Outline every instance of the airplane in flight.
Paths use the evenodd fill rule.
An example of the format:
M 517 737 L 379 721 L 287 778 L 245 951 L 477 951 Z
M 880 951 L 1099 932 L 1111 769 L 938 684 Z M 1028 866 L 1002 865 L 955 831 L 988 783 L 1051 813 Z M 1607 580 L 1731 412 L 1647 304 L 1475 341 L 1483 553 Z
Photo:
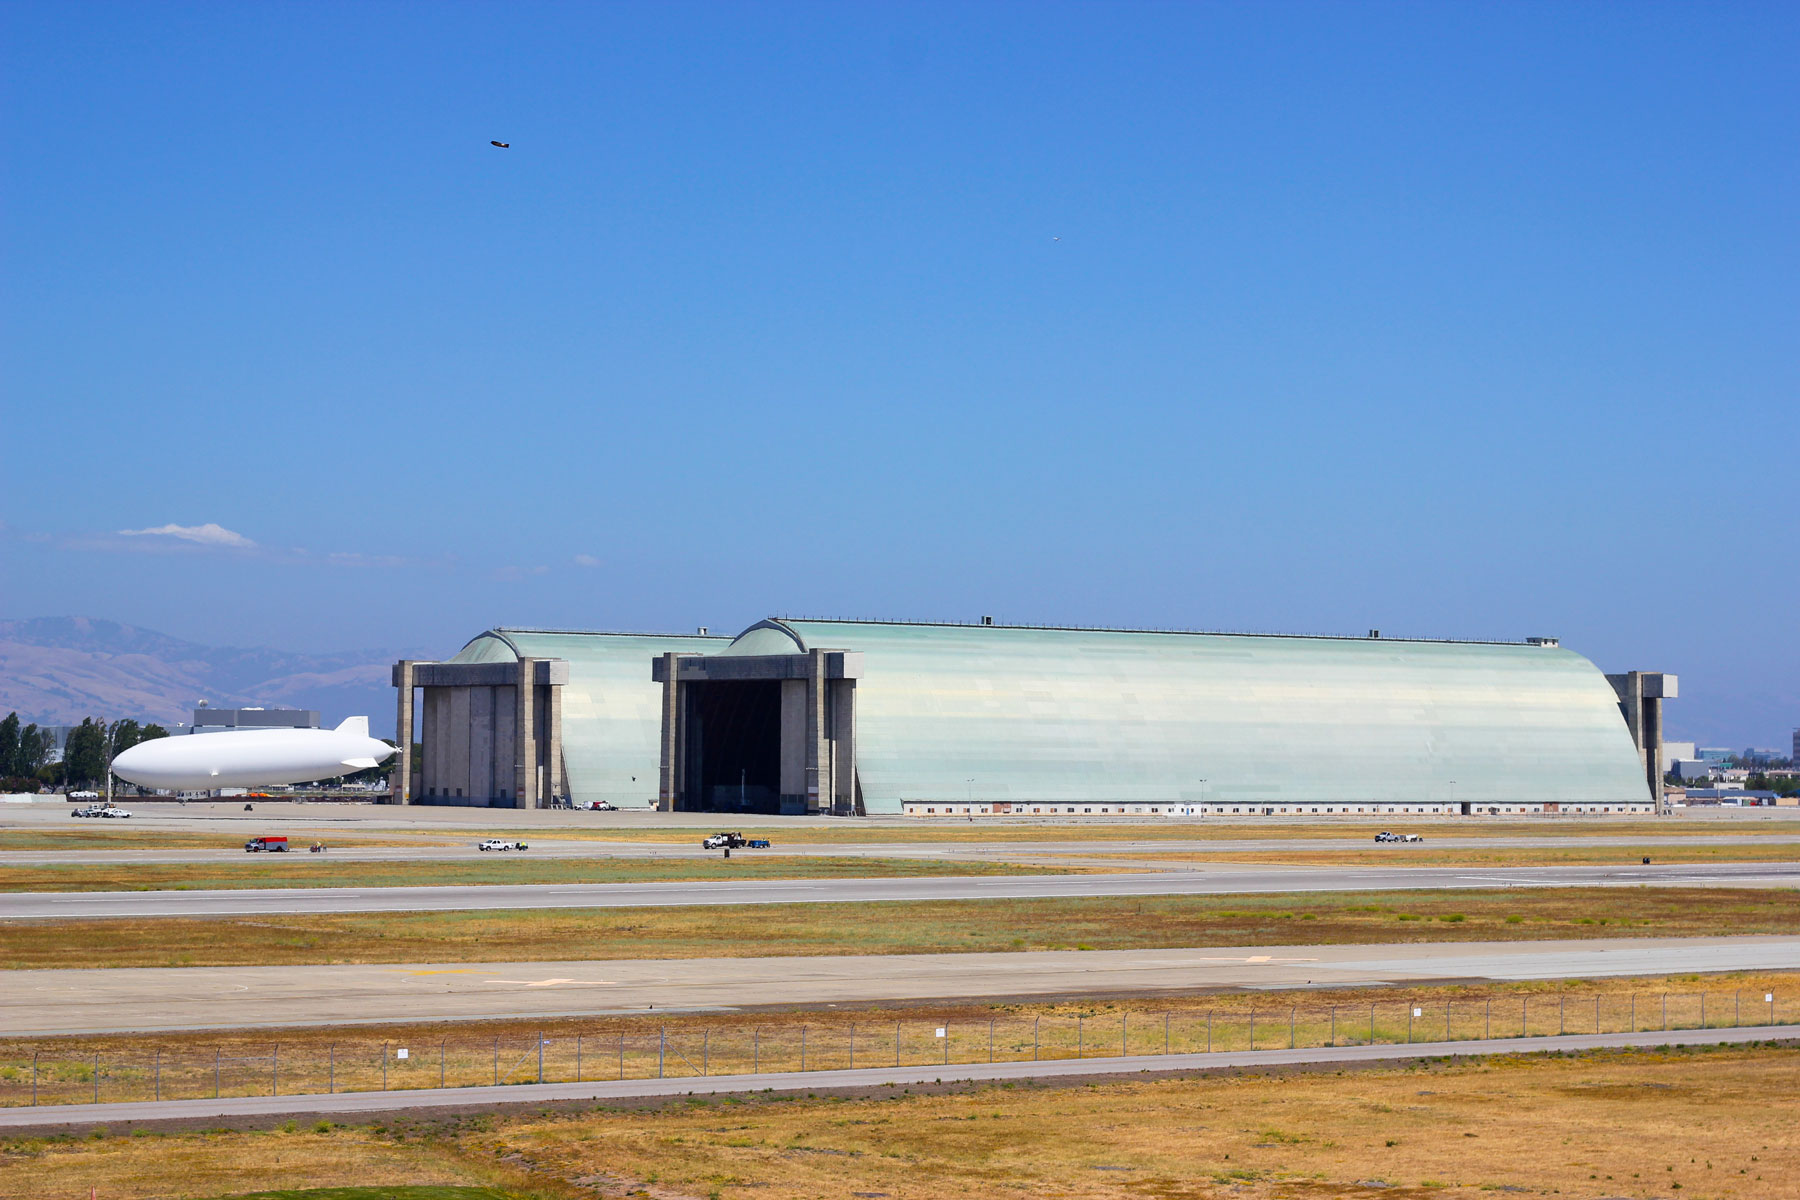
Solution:
M 173 790 L 288 784 L 330 778 L 377 766 L 396 752 L 394 747 L 369 735 L 367 716 L 349 717 L 334 729 L 271 728 L 229 731 L 162 738 L 139 743 L 121 752 L 112 762 L 112 773 L 142 787 Z

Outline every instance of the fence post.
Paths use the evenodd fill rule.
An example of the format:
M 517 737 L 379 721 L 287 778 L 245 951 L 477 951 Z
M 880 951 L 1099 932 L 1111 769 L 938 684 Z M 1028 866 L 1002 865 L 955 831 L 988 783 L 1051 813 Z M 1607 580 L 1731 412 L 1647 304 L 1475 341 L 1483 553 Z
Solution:
M 1252 1001 L 1249 1019 L 1249 1049 L 1253 1052 L 1255 1049 L 1255 1036 L 1254 1021 L 1255 1015 Z
M 760 1072 L 760 1047 L 759 1043 L 760 1033 L 759 1027 L 753 1027 L 753 1074 Z
M 582 1082 L 582 1036 L 577 1034 L 577 1052 L 576 1054 L 577 1078 L 576 1082 Z
M 1375 1020 L 1376 1016 L 1375 1009 L 1375 1004 L 1371 1002 L 1370 1009 L 1369 1044 L 1372 1045 L 1375 1043 Z
M 1034 1019 L 1034 1029 L 1033 1062 L 1039 1061 L 1039 1032 L 1041 1016 L 1036 1016 Z
M 446 1059 L 447 1037 L 440 1041 L 440 1090 L 445 1086 L 446 1078 Z
M 1407 1045 L 1412 1044 L 1413 1038 L 1413 1033 L 1412 1031 L 1414 1006 L 1408 1001 L 1407 1010 Z
M 806 1068 L 805 1065 L 806 1043 L 806 1026 L 802 1024 L 800 1032 L 800 1070 L 803 1074 Z
M 1297 1006 L 1291 1006 L 1290 1011 L 1290 1049 L 1295 1049 L 1295 1023 Z
M 1632 992 L 1630 1002 L 1630 1024 L 1631 1030 L 1634 1034 L 1636 1030 L 1635 1009 L 1635 993 Z
M 220 1051 L 216 1046 L 215 1051 L 215 1099 L 219 1099 L 220 1089 Z
M 1520 1037 L 1523 1038 L 1528 1036 L 1528 997 L 1522 997 Z
M 538 1077 L 537 1082 L 543 1084 L 543 1061 L 544 1039 L 541 1029 L 537 1036 Z
M 272 1095 L 278 1095 L 278 1065 L 279 1043 L 275 1043 L 272 1048 L 271 1062 L 272 1070 Z
M 1491 995 L 1486 1000 L 1484 1016 L 1484 1040 L 1491 1038 Z
M 94 1058 L 93 1083 L 93 1098 L 96 1105 L 99 1101 L 99 1085 L 100 1059 L 97 1051 Z
M 1667 1031 L 1669 1027 L 1667 1015 L 1667 994 L 1665 991 L 1661 996 L 1662 1022 L 1663 1031 Z
M 498 1037 L 496 1036 L 493 1042 L 493 1083 L 497 1088 L 499 1079 L 498 1072 Z
M 618 1076 L 621 1081 L 625 1079 L 624 1056 L 624 1035 L 621 1031 L 618 1038 Z
M 1170 1020 L 1170 1014 L 1165 1013 L 1165 1056 L 1170 1052 L 1170 1036 L 1169 1032 Z
M 389 1055 L 388 1044 L 384 1040 L 382 1054 L 382 1091 L 388 1090 L 388 1059 Z
M 32 1065 L 32 1106 L 38 1105 L 39 1052 L 34 1050 Z
M 161 1054 L 160 1047 L 156 1050 L 155 1073 L 155 1097 L 156 1101 L 160 1102 L 160 1060 Z
M 1601 1031 L 1600 1027 L 1601 1015 L 1600 1011 L 1601 1003 L 1600 996 L 1596 993 L 1595 1000 L 1595 1034 L 1598 1035 Z
M 703 1077 L 709 1075 L 709 1055 L 710 1029 L 708 1028 L 703 1030 L 703 1062 L 702 1071 Z
M 1558 1008 L 1559 1018 L 1559 1036 L 1563 1035 L 1566 1031 L 1566 1026 L 1564 1018 L 1565 1010 L 1565 996 L 1559 992 L 1559 1004 Z
M 855 1023 L 853 1022 L 850 1028 L 849 1055 L 849 1065 L 850 1069 L 854 1070 L 855 1030 Z
M 995 1059 L 995 1019 L 990 1016 L 989 1062 L 993 1063 Z
M 666 1025 L 659 1028 L 658 1079 L 664 1078 L 664 1061 L 666 1045 Z
M 901 1022 L 897 1019 L 895 1029 L 895 1065 L 898 1069 L 901 1059 Z
M 943 1064 L 948 1066 L 951 1039 L 950 1036 L 950 1023 L 946 1020 L 945 1030 Z
M 1741 1024 L 1741 990 L 1734 992 L 1734 1027 L 1739 1027 Z
M 1213 1014 L 1210 1009 L 1207 1015 L 1207 1027 L 1206 1040 L 1207 1052 L 1211 1054 L 1212 1048 L 1212 1028 Z
M 335 1094 L 335 1044 L 329 1044 L 328 1049 L 328 1094 Z
M 1707 1023 L 1705 1011 L 1706 1003 L 1706 994 L 1704 989 L 1700 995 L 1700 1028 L 1703 1030 L 1707 1028 Z
M 1078 1059 L 1083 1057 L 1083 1039 L 1084 1015 L 1078 1014 Z
M 1447 1042 L 1451 1040 L 1451 1010 L 1452 1002 L 1446 999 L 1446 1019 L 1444 1040 Z
M 1332 1005 L 1330 1012 L 1330 1034 L 1329 1045 L 1335 1046 L 1335 1005 Z
M 1128 1014 L 1122 1012 L 1121 1029 L 1121 1057 L 1128 1057 Z

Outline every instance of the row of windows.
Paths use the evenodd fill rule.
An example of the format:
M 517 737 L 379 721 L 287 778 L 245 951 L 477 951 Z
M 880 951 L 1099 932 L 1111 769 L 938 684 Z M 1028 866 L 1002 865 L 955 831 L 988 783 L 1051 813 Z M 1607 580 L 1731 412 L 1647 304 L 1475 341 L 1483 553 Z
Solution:
M 1411 813 L 1460 813 L 1460 806 L 1440 805 L 1289 806 L 1249 805 L 1224 806 L 1137 805 L 1093 806 L 1004 804 L 996 805 L 952 805 L 934 806 L 904 804 L 904 815 L 1056 815 L 1060 814 L 1171 815 L 1241 814 L 1258 815 L 1376 814 Z M 1636 805 L 1472 805 L 1474 815 L 1489 815 L 1544 812 L 1623 813 L 1648 811 L 1648 803 Z

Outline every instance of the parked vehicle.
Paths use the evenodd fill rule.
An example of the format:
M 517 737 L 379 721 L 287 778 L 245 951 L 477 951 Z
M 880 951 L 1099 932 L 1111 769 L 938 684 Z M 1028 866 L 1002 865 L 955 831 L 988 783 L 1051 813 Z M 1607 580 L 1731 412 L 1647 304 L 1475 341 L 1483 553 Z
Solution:
M 735 848 L 744 847 L 747 843 L 742 834 L 738 832 L 720 832 L 705 838 L 702 844 L 704 849 Z
M 486 839 L 478 844 L 478 850 L 485 852 L 491 851 L 506 852 L 515 850 L 522 851 L 529 849 L 526 843 L 499 839 Z
M 1377 833 L 1374 837 L 1375 842 L 1380 843 L 1395 842 L 1400 840 L 1399 836 L 1388 831 L 1382 831 Z
M 615 805 L 603 800 L 591 801 L 587 807 L 589 811 L 618 811 Z
M 84 790 L 78 790 L 66 794 L 66 799 L 73 803 L 86 803 L 90 805 L 101 798 L 98 792 Z
M 287 836 L 259 836 L 252 838 L 246 842 L 244 848 L 246 852 L 287 852 L 289 848 Z
M 323 853 L 328 849 L 326 845 L 320 842 L 315 842 L 309 846 L 309 853 Z
M 112 818 L 123 819 L 132 817 L 131 811 L 108 804 L 101 806 L 95 815 L 105 818 Z
M 752 839 L 747 842 L 748 848 L 768 848 L 772 845 L 768 839 Z

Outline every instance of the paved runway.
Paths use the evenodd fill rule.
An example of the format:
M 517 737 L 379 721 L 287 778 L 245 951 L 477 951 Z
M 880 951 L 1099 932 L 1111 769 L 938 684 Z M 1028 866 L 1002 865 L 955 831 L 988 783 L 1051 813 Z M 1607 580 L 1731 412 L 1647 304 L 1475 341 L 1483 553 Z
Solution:
M 549 1103 L 772 1092 L 817 1092 L 924 1084 L 1169 1074 L 1238 1068 L 1264 1069 L 1297 1064 L 1373 1063 L 1456 1056 L 1580 1051 L 1638 1046 L 1719 1045 L 1800 1037 L 1800 1025 L 1771 1025 L 1758 1027 L 1340 1047 L 965 1064 L 572 1083 L 137 1102 L 2 1108 L 0 1128 L 14 1132 L 82 1129 L 103 1125 L 116 1133 L 130 1125 L 224 1119 L 330 1116 L 353 1119 L 385 1113 L 499 1109 Z
M 1800 833 L 1621 836 L 1439 836 L 1434 829 L 1422 845 L 1377 846 L 1362 830 L 1348 830 L 1343 837 L 1319 838 L 1185 839 L 956 842 L 881 841 L 871 829 L 871 840 L 848 843 L 780 843 L 766 851 L 744 852 L 759 857 L 837 857 L 1057 863 L 1070 861 L 1071 856 L 1143 855 L 1142 867 L 1188 866 L 1179 860 L 1239 854 L 1379 852 L 1392 855 L 1398 864 L 1417 851 L 1518 849 L 1693 848 L 1705 847 L 1800 846 Z M 118 847 L 62 850 L 0 850 L 0 866 L 148 863 L 210 863 L 247 861 L 240 843 L 223 837 L 218 848 L 137 847 L 124 837 Z M 528 838 L 530 858 L 691 860 L 719 858 L 719 852 L 702 849 L 697 838 L 681 843 L 557 838 L 553 833 Z M 328 852 L 332 861 L 447 861 L 494 858 L 477 850 L 473 840 L 406 846 L 359 846 L 336 841 L 329 833 L 290 831 L 297 847 L 317 838 L 334 847 Z
M 615 1014 L 649 1011 L 724 1011 L 775 1006 L 1016 999 L 1228 989 L 1278 989 L 1456 981 L 1505 981 L 1800 968 L 1800 937 L 1722 937 L 1174 949 L 718 959 L 35 970 L 7 971 L 0 997 L 0 1037 L 139 1031 L 356 1024 Z
M 763 904 L 965 900 L 1422 889 L 1629 886 L 1800 887 L 1800 862 L 1732 864 L 1532 867 L 1528 868 L 1283 867 L 1221 863 L 1202 870 L 1114 874 L 717 882 L 497 885 L 433 887 L 347 888 L 0 894 L 0 919 L 90 919 L 114 917 L 201 916 L 613 907 L 726 906 Z

